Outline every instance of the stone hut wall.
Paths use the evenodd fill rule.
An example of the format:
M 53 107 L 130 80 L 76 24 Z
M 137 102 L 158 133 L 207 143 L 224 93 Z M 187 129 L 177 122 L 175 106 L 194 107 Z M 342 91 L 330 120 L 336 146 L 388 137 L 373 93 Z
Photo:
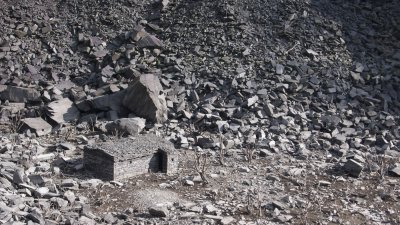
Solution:
M 95 176 L 106 180 L 113 180 L 114 178 L 114 162 L 113 157 L 107 154 L 100 150 L 90 149 L 85 149 L 84 152 L 84 159 L 85 167 L 89 170 L 95 173 Z
M 114 174 L 114 179 L 118 180 L 119 179 L 127 178 L 143 174 L 150 172 L 157 172 L 161 171 L 161 155 L 157 153 L 150 155 L 144 156 L 140 158 L 133 159 L 121 161 L 115 163 Z
M 178 154 L 174 154 L 169 152 L 166 152 L 162 150 L 159 150 L 160 153 L 162 157 L 162 172 L 163 172 L 169 175 L 176 174 L 178 171 Z

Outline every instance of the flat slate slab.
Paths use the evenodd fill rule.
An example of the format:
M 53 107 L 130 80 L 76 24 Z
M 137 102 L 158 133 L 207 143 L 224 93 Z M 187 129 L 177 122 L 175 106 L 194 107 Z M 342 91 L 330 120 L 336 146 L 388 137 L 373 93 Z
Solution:
M 36 117 L 38 118 L 27 118 L 23 120 L 23 122 L 27 129 L 30 129 L 34 131 L 38 136 L 42 136 L 50 133 L 52 129 L 52 126 L 40 117 Z

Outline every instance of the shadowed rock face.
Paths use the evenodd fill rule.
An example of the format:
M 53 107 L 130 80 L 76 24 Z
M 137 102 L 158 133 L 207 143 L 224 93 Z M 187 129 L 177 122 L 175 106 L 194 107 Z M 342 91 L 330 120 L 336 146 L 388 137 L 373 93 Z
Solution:
M 125 96 L 123 100 L 123 105 L 134 113 L 138 116 L 142 117 L 154 122 L 164 122 L 167 118 L 167 109 L 166 102 L 164 96 L 160 96 L 160 94 L 162 87 L 159 80 L 157 76 L 152 74 L 145 74 L 135 79 L 130 85 L 126 91 Z
M 0 85 L 0 99 L 3 100 L 7 100 L 11 102 L 22 102 L 35 101 L 39 101 L 40 99 L 40 94 L 37 90 L 30 88 L 16 87 L 12 86 Z

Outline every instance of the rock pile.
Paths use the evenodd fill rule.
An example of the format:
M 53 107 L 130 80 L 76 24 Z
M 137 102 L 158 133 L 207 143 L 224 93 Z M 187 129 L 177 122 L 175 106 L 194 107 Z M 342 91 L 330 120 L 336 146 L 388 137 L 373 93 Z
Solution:
M 315 218 L 307 218 L 300 223 L 344 223 L 354 214 L 364 218 L 349 222 L 354 224 L 369 221 L 397 224 L 398 220 L 394 216 L 399 212 L 394 200 L 398 198 L 397 187 L 395 177 L 399 177 L 400 135 L 399 125 L 400 20 L 400 3 L 396 1 L 345 1 L 287 0 L 197 1 L 165 0 L 153 2 L 125 0 L 119 1 L 84 0 L 12 2 L 0 0 L 0 28 L 0 126 L 2 132 L 0 146 L 0 223 L 81 224 L 136 222 L 184 221 L 229 224 L 250 224 L 260 217 L 259 223 L 279 222 L 287 223 L 302 219 L 298 215 L 317 215 L 323 222 Z M 164 136 L 195 159 L 182 165 L 197 171 L 193 174 L 184 169 L 183 179 L 163 180 L 157 187 L 178 189 L 195 203 L 152 205 L 144 211 L 155 218 L 140 217 L 134 209 L 113 213 L 100 202 L 91 202 L 81 193 L 100 184 L 111 187 L 110 193 L 96 196 L 116 208 L 119 203 L 106 198 L 137 184 L 106 183 L 84 178 L 66 178 L 63 174 L 82 173 L 84 166 L 79 159 L 83 147 L 94 142 L 108 140 L 110 136 L 135 135 L 141 133 L 154 133 Z M 200 174 L 208 177 L 210 189 L 201 189 L 199 184 L 205 183 Z M 209 172 L 199 171 L 201 162 L 212 164 Z M 107 214 L 99 216 L 91 211 L 89 205 Z M 334 209 L 319 203 L 330 202 L 340 205 Z M 128 204 L 123 197 L 116 194 L 119 201 Z M 219 191 L 212 189 L 212 184 L 222 187 Z M 379 204 L 375 211 L 367 206 Z M 385 182 L 373 182 L 376 176 Z

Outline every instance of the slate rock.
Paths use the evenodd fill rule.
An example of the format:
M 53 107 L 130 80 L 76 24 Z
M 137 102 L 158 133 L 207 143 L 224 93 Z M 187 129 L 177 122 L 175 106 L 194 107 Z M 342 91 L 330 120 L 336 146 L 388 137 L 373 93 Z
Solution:
M 13 183 L 18 184 L 25 183 L 25 179 L 24 170 L 22 169 L 18 169 L 14 171 L 13 176 Z
M 239 173 L 240 172 L 249 173 L 250 171 L 251 170 L 247 167 L 242 166 L 238 168 Z
M 77 102 L 76 106 L 79 110 L 83 112 L 98 111 L 111 111 L 109 110 L 115 111 L 119 113 L 124 113 L 122 102 L 126 93 L 125 90 L 124 90 L 111 94 L 99 96 L 92 99 L 85 100 Z
M 284 70 L 284 66 L 280 64 L 277 64 L 275 70 L 276 74 L 280 75 L 283 74 Z
M 220 224 L 225 225 L 233 224 L 237 221 L 232 217 L 223 217 L 220 222 Z
M 148 210 L 150 215 L 154 216 L 155 217 L 167 217 L 169 214 L 169 210 L 165 207 L 156 206 L 154 207 L 150 207 Z
M 32 213 L 28 213 L 26 216 L 27 219 L 39 224 L 45 224 L 45 222 L 43 216 L 37 212 L 30 212 Z
M 344 167 L 345 171 L 347 171 L 351 176 L 358 177 L 363 169 L 363 165 L 359 162 L 353 159 L 349 159 L 345 164 Z
M 108 224 L 112 224 L 118 219 L 114 217 L 111 213 L 107 213 L 104 217 L 104 221 Z
M 32 101 L 40 101 L 40 94 L 37 90 L 30 88 L 21 88 L 23 87 L 10 86 L 0 85 L 0 99 L 5 101 L 6 100 L 10 101 L 11 102 L 17 102 L 22 103 Z
M 130 36 L 134 41 L 138 41 L 142 38 L 149 35 L 144 29 L 144 27 L 138 24 L 136 25 L 135 25 L 132 32 Z
M 389 175 L 396 177 L 400 177 L 400 166 L 396 166 L 398 167 L 395 167 L 391 169 L 387 172 L 389 172 Z
M 98 224 L 95 220 L 85 216 L 81 216 L 80 218 L 79 216 L 78 223 L 76 224 L 85 225 L 94 225 Z
M 215 207 L 215 206 L 211 204 L 208 204 L 204 206 L 203 209 L 205 213 L 213 214 L 215 215 L 219 210 L 219 209 Z
M 191 180 L 186 179 L 185 181 L 184 179 L 184 184 L 187 186 L 194 186 L 194 182 Z
M 34 192 L 36 196 L 41 197 L 42 197 L 49 193 L 50 191 L 48 187 L 40 187 L 36 189 L 35 188 Z
M 137 46 L 140 48 L 163 48 L 163 44 L 161 40 L 160 40 L 156 37 L 153 35 L 148 35 L 142 38 L 137 42 Z
M 247 106 L 249 107 L 255 104 L 258 100 L 259 99 L 257 95 L 256 95 L 252 97 L 247 100 Z
M 27 118 L 23 120 L 24 125 L 22 128 L 26 127 L 26 128 L 31 130 L 35 132 L 37 135 L 38 136 L 42 136 L 51 133 L 52 129 L 52 126 L 47 122 L 40 117 L 36 117 L 38 118 Z
M 143 130 L 146 125 L 146 120 L 142 118 L 136 117 L 134 118 L 122 118 L 115 121 L 108 126 L 106 126 L 106 129 L 110 132 L 119 132 L 119 134 L 137 135 Z
M 59 146 L 63 149 L 73 151 L 77 148 L 76 147 L 75 145 L 71 143 L 65 142 L 66 143 L 61 143 Z
M 29 180 L 31 184 L 39 186 L 45 183 L 45 182 L 42 176 L 37 174 L 32 174 L 28 176 Z
M 80 113 L 79 111 L 72 101 L 67 98 L 64 98 L 59 100 L 49 103 L 46 108 L 46 112 L 49 117 L 56 122 L 60 124 L 60 123 L 71 122 L 77 120 L 79 117 Z
M 144 74 L 139 77 L 135 78 L 127 89 L 125 96 L 123 100 L 123 105 L 130 110 L 136 115 L 149 120 L 155 122 L 161 123 L 167 120 L 167 108 L 166 104 L 165 97 L 160 95 L 162 88 L 159 78 L 155 75 L 151 74 Z

